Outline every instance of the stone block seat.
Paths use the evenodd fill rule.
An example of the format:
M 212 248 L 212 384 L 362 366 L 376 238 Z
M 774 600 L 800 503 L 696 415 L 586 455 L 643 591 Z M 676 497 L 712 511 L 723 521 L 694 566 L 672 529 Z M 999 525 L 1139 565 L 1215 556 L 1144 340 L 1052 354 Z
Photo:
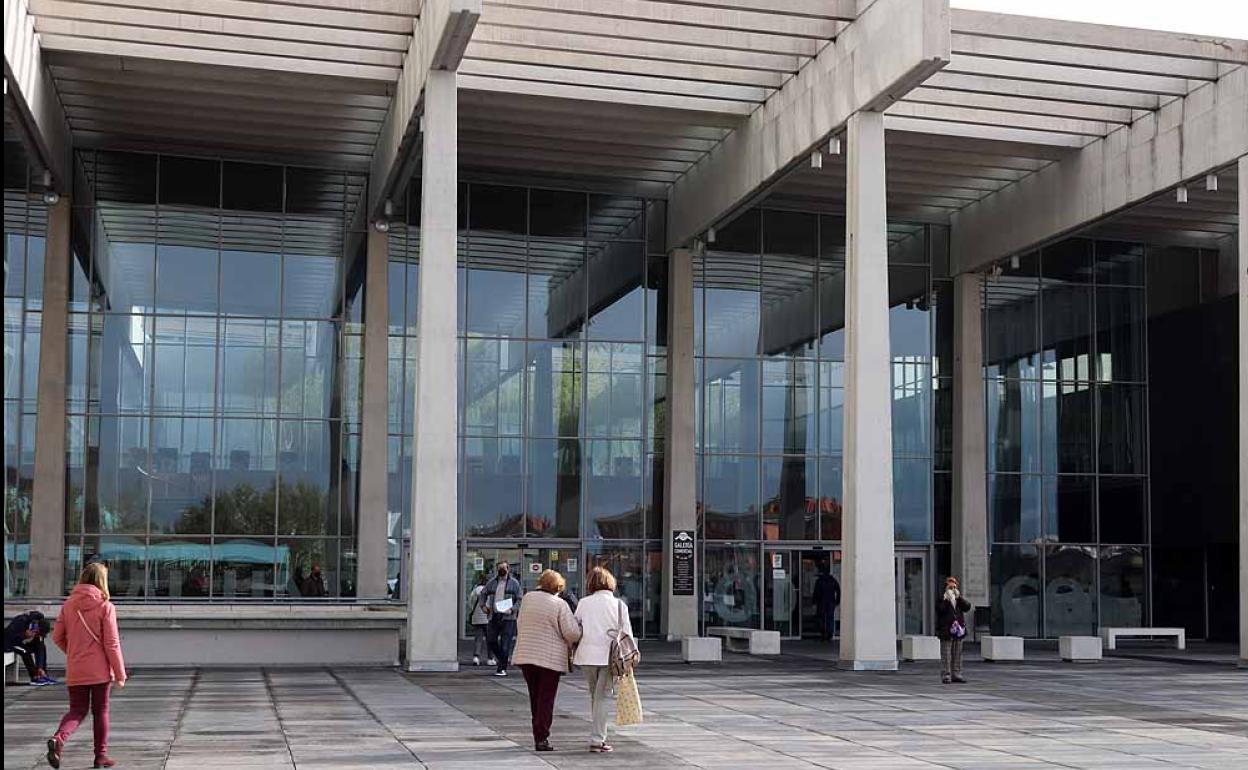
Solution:
M 706 662 L 713 662 L 717 663 L 722 661 L 722 653 L 723 639 L 716 637 L 683 637 L 681 641 L 681 652 L 682 660 L 687 663 Z
M 940 660 L 940 643 L 938 638 L 934 636 L 910 635 L 902 636 L 901 655 L 902 659 L 906 661 Z
M 1024 661 L 1024 643 L 1022 637 L 1014 636 L 1005 636 L 987 635 L 980 638 L 981 654 L 983 660 L 995 662 L 1012 661 Z
M 1072 635 L 1059 637 L 1059 651 L 1061 660 L 1071 662 L 1095 662 L 1102 659 L 1102 641 L 1100 637 L 1094 636 L 1080 636 Z
M 708 636 L 722 638 L 728 649 L 734 652 L 747 652 L 752 655 L 780 655 L 780 633 L 776 631 L 766 631 L 757 629 L 733 627 L 709 627 L 705 630 Z

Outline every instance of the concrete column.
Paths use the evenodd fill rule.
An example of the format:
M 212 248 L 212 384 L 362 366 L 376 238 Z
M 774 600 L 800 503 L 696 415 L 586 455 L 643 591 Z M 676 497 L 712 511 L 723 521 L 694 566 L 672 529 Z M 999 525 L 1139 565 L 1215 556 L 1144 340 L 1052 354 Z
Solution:
M 66 195 L 48 209 L 37 387 L 37 410 L 28 592 L 31 597 L 58 597 L 64 594 L 65 515 L 66 483 L 66 403 L 68 295 L 71 272 L 71 198 Z
M 855 670 L 893 670 L 897 669 L 892 468 L 891 395 L 884 126 L 881 112 L 857 112 L 848 119 L 847 248 L 845 317 L 846 349 L 844 421 L 844 498 L 840 666 Z
M 1248 666 L 1248 226 L 1248 154 L 1239 158 L 1238 165 L 1238 354 L 1239 376 L 1238 380 L 1239 434 L 1239 505 L 1239 607 L 1240 629 L 1240 666 Z
M 420 268 L 412 496 L 407 665 L 411 671 L 457 671 L 458 608 L 460 604 L 457 543 L 457 315 L 457 90 L 455 71 L 431 70 L 424 91 Z
M 983 378 L 982 274 L 965 273 L 957 276 L 954 283 L 953 449 L 952 570 L 960 579 L 964 596 L 978 608 L 988 604 L 988 529 L 985 473 L 986 469 L 985 394 Z
M 696 587 L 694 596 L 675 596 L 673 592 L 672 544 L 674 531 L 684 530 L 696 532 L 696 407 L 694 337 L 693 255 L 689 249 L 675 249 L 668 259 L 666 428 L 665 439 L 663 572 L 664 578 L 663 629 L 669 641 L 699 635 L 699 605 Z M 701 585 L 700 547 L 695 549 L 695 585 Z
M 367 238 L 365 274 L 363 364 L 359 482 L 358 563 L 357 595 L 361 598 L 383 598 L 387 597 L 388 531 L 389 527 L 388 492 L 388 326 L 388 235 L 370 227 Z

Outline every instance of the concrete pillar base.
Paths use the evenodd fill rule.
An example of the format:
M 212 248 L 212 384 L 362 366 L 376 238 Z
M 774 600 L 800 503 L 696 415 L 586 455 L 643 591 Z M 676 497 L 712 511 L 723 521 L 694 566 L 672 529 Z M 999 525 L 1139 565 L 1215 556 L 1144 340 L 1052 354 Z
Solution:
M 842 659 L 838 661 L 838 668 L 842 670 L 853 671 L 873 671 L 894 672 L 898 670 L 899 665 L 897 660 L 850 660 Z
M 454 673 L 459 671 L 459 661 L 409 661 L 406 667 L 406 671 L 417 673 Z

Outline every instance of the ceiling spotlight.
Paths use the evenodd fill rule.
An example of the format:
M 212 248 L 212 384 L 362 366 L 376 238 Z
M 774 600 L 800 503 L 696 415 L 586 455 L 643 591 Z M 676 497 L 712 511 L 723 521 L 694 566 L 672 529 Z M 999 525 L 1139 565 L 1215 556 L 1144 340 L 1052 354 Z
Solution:
M 385 219 L 378 219 L 372 224 L 375 230 L 380 233 L 385 233 L 389 231 L 390 227 L 390 223 Z
M 714 227 L 709 227 L 706 233 L 706 242 L 712 244 L 716 242 L 717 235 L 716 231 Z
M 389 219 L 393 216 L 394 205 L 392 200 L 388 199 L 384 203 L 383 211 L 386 218 Z
M 811 153 L 810 160 L 810 165 L 812 169 L 821 169 L 823 166 L 823 158 L 822 153 L 818 150 L 816 150 Z
M 1019 255 L 1015 255 L 1010 258 L 1010 265 L 1011 269 L 1016 270 L 1020 269 L 1021 265 L 1021 261 Z
M 1176 188 L 1176 201 L 1179 203 L 1188 203 L 1188 191 L 1186 186 L 1180 186 Z
M 1216 174 L 1211 173 L 1211 174 L 1206 175 L 1205 182 L 1205 190 L 1211 192 L 1216 192 L 1218 189 L 1218 178 Z
M 830 137 L 828 145 L 828 153 L 832 155 L 839 155 L 841 152 L 841 140 L 837 137 Z

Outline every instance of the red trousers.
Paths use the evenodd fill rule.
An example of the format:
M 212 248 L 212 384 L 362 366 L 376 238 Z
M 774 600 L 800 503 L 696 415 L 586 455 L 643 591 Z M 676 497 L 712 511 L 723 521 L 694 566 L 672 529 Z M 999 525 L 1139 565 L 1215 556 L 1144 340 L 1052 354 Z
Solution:
M 553 718 L 553 711 L 561 676 L 561 672 L 530 664 L 523 664 L 521 668 L 529 691 L 532 720 L 532 728 L 535 744 L 539 744 L 549 739 Z
M 64 716 L 54 737 L 62 746 L 77 729 L 90 710 L 93 718 L 94 753 L 98 757 L 106 756 L 109 730 L 109 698 L 111 683 L 107 682 L 93 685 L 68 686 L 70 706 L 68 711 Z

